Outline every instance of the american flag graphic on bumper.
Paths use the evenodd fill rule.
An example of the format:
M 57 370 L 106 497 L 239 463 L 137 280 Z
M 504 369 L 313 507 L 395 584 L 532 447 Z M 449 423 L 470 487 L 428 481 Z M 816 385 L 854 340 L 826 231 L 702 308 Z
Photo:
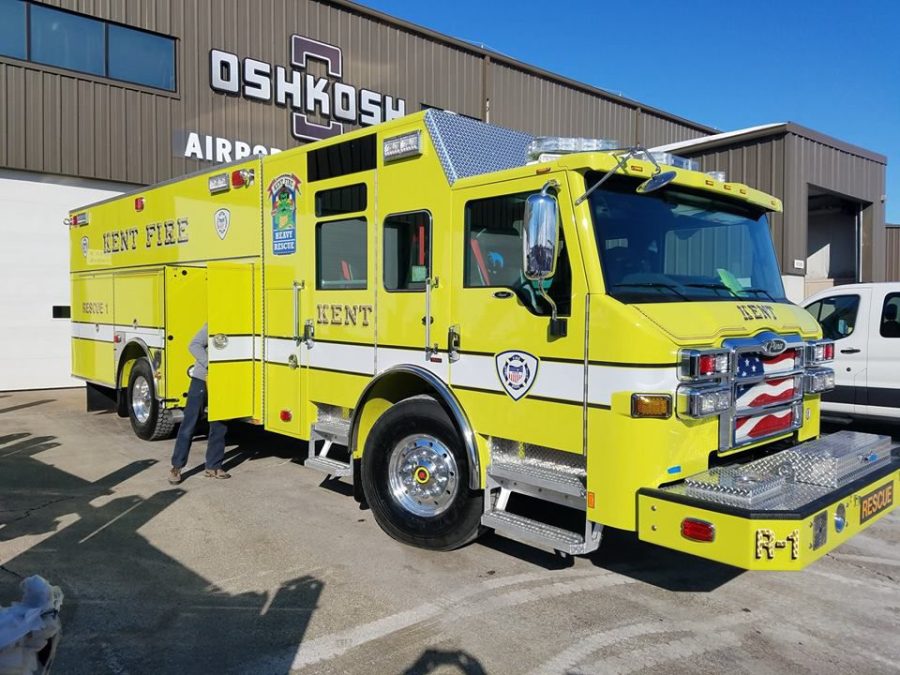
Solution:
M 741 354 L 738 359 L 737 368 L 737 383 L 735 389 L 736 409 L 746 414 L 735 417 L 734 443 L 738 445 L 791 429 L 793 422 L 793 412 L 791 407 L 773 411 L 754 414 L 749 410 L 782 403 L 786 406 L 793 400 L 802 394 L 802 377 L 791 375 L 776 377 L 780 373 L 787 373 L 799 366 L 797 350 L 792 349 L 775 356 L 753 353 Z M 760 377 L 768 378 L 746 384 L 740 384 L 741 379 L 754 379 Z

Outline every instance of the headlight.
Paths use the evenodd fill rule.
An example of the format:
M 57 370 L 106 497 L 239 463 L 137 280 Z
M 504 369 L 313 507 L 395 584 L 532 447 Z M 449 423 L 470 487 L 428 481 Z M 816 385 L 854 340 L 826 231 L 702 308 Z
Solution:
M 684 387 L 679 390 L 679 412 L 683 415 L 696 418 L 711 416 L 727 410 L 731 407 L 732 399 L 730 387 Z
M 815 368 L 807 371 L 805 377 L 805 391 L 808 393 L 819 393 L 832 390 L 835 386 L 835 378 L 834 371 L 829 368 Z

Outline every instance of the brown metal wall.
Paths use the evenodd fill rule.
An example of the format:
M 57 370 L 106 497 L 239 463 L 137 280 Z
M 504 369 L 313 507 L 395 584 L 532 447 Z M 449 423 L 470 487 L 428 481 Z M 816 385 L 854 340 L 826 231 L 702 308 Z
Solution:
M 697 137 L 712 130 L 536 70 L 433 33 L 336 0 L 49 0 L 48 4 L 176 37 L 178 92 L 171 94 L 0 57 L 0 167 L 136 183 L 152 183 L 198 169 L 207 163 L 181 157 L 173 139 L 181 132 L 190 131 L 286 149 L 297 143 L 290 135 L 290 112 L 271 103 L 260 103 L 214 93 L 209 86 L 208 51 L 214 47 L 286 67 L 289 61 L 288 35 L 296 33 L 343 47 L 345 82 L 406 99 L 409 113 L 426 103 L 483 119 L 488 99 L 490 121 L 536 133 L 614 137 L 624 143 L 640 142 L 649 145 Z
M 893 225 L 886 228 L 885 245 L 885 281 L 900 281 L 900 225 Z

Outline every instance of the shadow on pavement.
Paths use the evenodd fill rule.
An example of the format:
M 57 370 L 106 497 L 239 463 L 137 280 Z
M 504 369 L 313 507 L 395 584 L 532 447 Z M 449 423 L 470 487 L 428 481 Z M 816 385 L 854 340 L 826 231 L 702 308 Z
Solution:
M 42 405 L 53 402 L 57 399 L 45 399 L 25 403 L 0 409 L 0 414 L 12 412 Z
M 605 527 L 600 548 L 588 557 L 595 566 L 667 590 L 677 592 L 711 592 L 742 574 L 744 570 L 640 541 L 635 533 Z
M 65 596 L 62 613 L 63 636 L 54 666 L 64 673 L 139 672 L 217 673 L 243 672 L 262 655 L 292 655 L 302 641 L 324 585 L 314 576 L 302 575 L 268 592 L 227 593 L 149 543 L 138 530 L 186 494 L 180 489 L 165 489 L 146 499 L 135 495 L 115 497 L 115 487 L 158 463 L 153 459 L 134 461 L 97 480 L 88 481 L 38 460 L 36 454 L 61 445 L 54 437 L 18 433 L 0 437 L 0 603 L 6 604 L 17 598 L 20 578 L 35 573 L 62 587 Z M 292 659 L 281 656 L 269 661 L 269 672 L 287 673 Z M 113 498 L 97 505 L 100 497 Z
M 486 675 L 486 671 L 478 660 L 466 652 L 455 650 L 444 651 L 446 650 L 429 649 L 422 653 L 416 662 L 411 666 L 403 671 L 403 675 L 425 675 L 439 671 L 445 673 L 462 673 L 466 675 Z

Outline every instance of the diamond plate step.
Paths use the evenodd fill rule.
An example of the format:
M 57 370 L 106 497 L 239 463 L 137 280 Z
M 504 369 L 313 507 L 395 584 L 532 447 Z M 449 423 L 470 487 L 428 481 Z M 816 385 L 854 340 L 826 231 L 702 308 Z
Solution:
M 599 546 L 599 536 L 595 541 L 585 542 L 583 535 L 502 510 L 486 512 L 481 519 L 482 525 L 494 529 L 497 534 L 528 544 L 541 548 L 550 549 L 574 555 L 584 554 L 594 550 Z
M 307 458 L 304 464 L 305 467 L 312 468 L 333 476 L 347 476 L 351 474 L 351 464 L 326 457 L 320 457 L 316 456 Z
M 577 475 L 556 470 L 544 466 L 522 462 L 516 463 L 493 462 L 489 467 L 488 474 L 493 478 L 537 487 L 542 489 L 555 491 L 564 494 L 583 499 L 587 494 L 581 478 Z M 515 492 L 515 486 L 508 486 Z
M 349 420 L 339 420 L 327 419 L 317 421 L 313 427 L 313 432 L 323 439 L 329 440 L 337 444 L 346 446 L 348 444 L 350 425 Z

